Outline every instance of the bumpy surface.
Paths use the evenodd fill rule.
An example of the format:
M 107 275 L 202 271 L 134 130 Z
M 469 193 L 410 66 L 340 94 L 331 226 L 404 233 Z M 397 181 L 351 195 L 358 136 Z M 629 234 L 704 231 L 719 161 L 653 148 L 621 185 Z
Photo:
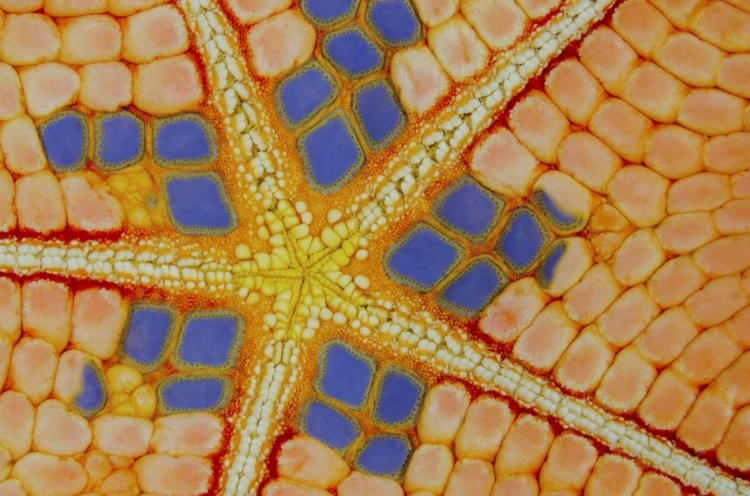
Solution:
M 750 2 L 742 0 L 0 0 L 0 496 L 155 495 L 369 496 L 750 495 Z

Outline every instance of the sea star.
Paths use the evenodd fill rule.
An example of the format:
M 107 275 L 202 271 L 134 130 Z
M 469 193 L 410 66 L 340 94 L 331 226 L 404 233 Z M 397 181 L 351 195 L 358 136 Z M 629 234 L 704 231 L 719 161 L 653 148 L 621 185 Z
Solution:
M 716 1 L 687 9 L 654 0 L 549 2 L 464 0 L 456 2 L 390 0 L 317 2 L 182 0 L 164 7 L 163 2 L 81 1 L 79 6 L 50 0 L 27 5 L 1 0 L 0 75 L 9 87 L 0 100 L 0 140 L 7 168 L 0 182 L 16 199 L 0 209 L 0 273 L 1 315 L 0 334 L 0 416 L 14 429 L 0 429 L 0 474 L 12 474 L 0 488 L 36 494 L 71 494 L 107 491 L 264 494 L 381 494 L 568 490 L 574 492 L 749 494 L 745 393 L 748 301 L 747 166 L 748 88 L 741 78 L 750 49 L 750 16 L 746 3 Z M 320 417 L 351 429 L 351 439 L 314 429 L 313 407 Z M 539 462 L 521 461 L 524 443 L 540 447 Z M 688 46 L 707 66 L 695 68 L 683 54 Z M 97 44 L 77 42 L 86 30 L 98 30 Z M 358 47 L 358 60 L 347 59 L 341 40 Z M 88 137 L 91 111 L 104 112 Z

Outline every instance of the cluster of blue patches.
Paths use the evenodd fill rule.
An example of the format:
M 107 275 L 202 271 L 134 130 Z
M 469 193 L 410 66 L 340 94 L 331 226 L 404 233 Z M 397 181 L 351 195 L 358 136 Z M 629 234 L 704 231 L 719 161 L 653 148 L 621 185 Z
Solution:
M 408 46 L 417 42 L 422 36 L 422 29 L 414 9 L 408 0 L 371 0 L 367 5 L 365 15 L 366 20 L 380 42 L 389 47 L 396 48 Z M 352 20 L 355 16 L 360 4 L 360 0 L 301 0 L 300 5 L 302 12 L 313 24 L 322 29 L 328 29 Z M 355 45 L 347 49 L 352 51 L 362 47 Z
M 124 361 L 145 374 L 162 368 L 171 352 L 171 363 L 181 371 L 162 380 L 157 387 L 157 396 L 160 410 L 165 413 L 196 411 L 218 411 L 225 407 L 231 393 L 230 381 L 219 374 L 233 367 L 244 333 L 244 321 L 241 316 L 233 312 L 219 310 L 213 311 L 194 311 L 185 315 L 174 346 L 172 344 L 177 324 L 177 314 L 170 305 L 140 302 L 132 306 L 120 345 L 120 354 Z
M 91 149 L 95 166 L 104 172 L 114 172 L 139 163 L 146 152 L 146 127 L 143 121 L 131 112 L 125 111 L 101 114 L 94 119 L 93 141 L 90 137 L 88 120 L 85 115 L 77 111 L 68 110 L 58 114 L 41 124 L 38 129 L 46 156 L 53 170 L 60 173 L 79 171 L 86 165 Z M 236 215 L 228 199 L 221 179 L 214 173 L 176 172 L 165 178 L 164 189 L 171 221 L 178 230 L 187 234 L 224 234 L 235 229 L 237 225 Z M 217 154 L 214 132 L 210 124 L 201 115 L 188 113 L 154 120 L 152 127 L 152 158 L 161 167 L 176 168 L 191 166 L 208 166 L 216 160 Z
M 405 128 L 406 116 L 390 83 L 383 78 L 355 85 L 351 100 L 351 110 L 355 118 L 355 123 L 338 107 L 330 108 L 339 96 L 340 88 L 335 75 L 324 66 L 321 60 L 312 60 L 285 76 L 276 89 L 277 106 L 284 124 L 292 130 L 315 121 L 298 139 L 297 147 L 303 162 L 306 176 L 313 188 L 322 193 L 330 193 L 336 191 L 349 181 L 364 165 L 364 144 L 372 150 L 379 150 L 387 146 Z M 400 48 L 414 44 L 422 38 L 422 27 L 409 0 L 373 0 L 368 3 L 364 17 L 374 37 L 362 26 L 352 22 L 360 6 L 360 0 L 300 0 L 302 13 L 317 27 L 327 31 L 322 40 L 322 56 L 342 78 L 355 81 L 380 71 L 386 64 L 386 49 Z M 364 139 L 363 145 L 358 137 L 354 124 Z
M 385 269 L 391 278 L 420 292 L 430 292 L 462 262 L 466 250 L 459 244 L 427 223 L 419 223 L 387 252 L 384 262 Z M 436 201 L 432 210 L 434 216 L 443 227 L 452 234 L 468 240 L 476 244 L 482 243 L 498 224 L 504 207 L 504 201 L 469 177 L 465 177 L 452 185 Z M 508 284 L 508 277 L 488 255 L 475 258 L 452 278 L 438 294 L 438 303 L 460 316 L 469 317 L 477 315 Z
M 186 234 L 222 235 L 234 230 L 238 223 L 235 212 L 228 198 L 221 178 L 213 172 L 194 172 L 178 171 L 167 175 L 163 182 L 163 190 L 167 202 L 169 217 L 176 229 Z M 153 153 L 154 161 L 160 166 L 174 168 L 209 165 L 216 159 L 217 153 L 213 131 L 210 125 L 198 114 L 184 114 L 160 119 L 154 122 Z
M 526 207 L 518 207 L 510 212 L 494 246 L 494 255 L 480 255 L 473 258 L 440 289 L 437 299 L 442 306 L 461 317 L 475 317 L 506 287 L 510 280 L 508 273 L 518 276 L 529 274 L 539 265 L 536 275 L 541 287 L 548 287 L 554 276 L 555 269 L 565 251 L 566 241 L 560 240 L 550 244 L 554 236 L 533 209 Z M 434 289 L 462 263 L 466 249 L 432 225 L 420 221 L 389 249 L 384 258 L 384 269 L 392 279 L 417 291 L 428 292 Z M 499 224 L 505 205 L 503 199 L 482 186 L 471 177 L 465 177 L 452 184 L 435 202 L 432 212 L 440 225 L 453 236 L 462 238 L 474 244 L 483 244 Z M 571 227 L 573 220 L 560 214 L 559 209 L 550 210 L 548 202 L 543 205 L 546 216 L 553 226 L 559 224 Z M 537 195 L 536 201 L 545 201 L 545 197 Z
M 425 386 L 416 376 L 398 367 L 390 366 L 384 368 L 378 373 L 374 359 L 358 351 L 344 341 L 333 339 L 322 346 L 314 388 L 317 396 L 306 403 L 299 414 L 299 430 L 323 442 L 344 456 L 350 453 L 352 463 L 358 470 L 375 475 L 397 479 L 402 476 L 413 450 L 410 438 L 402 431 L 414 426 L 425 392 Z M 362 428 L 350 412 L 368 412 L 374 424 L 381 429 L 378 433 L 362 440 Z M 357 444 L 357 450 L 351 450 Z
M 196 114 L 185 114 L 167 118 L 155 119 L 153 126 L 153 157 L 158 164 L 166 167 L 185 165 L 208 165 L 216 159 L 216 150 L 213 129 L 203 118 Z M 131 112 L 120 111 L 98 115 L 94 120 L 93 143 L 93 162 L 100 169 L 109 172 L 120 170 L 140 162 L 144 155 L 146 147 L 146 127 L 143 121 Z M 90 155 L 91 140 L 88 119 L 84 114 L 73 110 L 66 110 L 41 123 L 38 129 L 46 156 L 53 170 L 60 173 L 77 171 L 84 167 Z

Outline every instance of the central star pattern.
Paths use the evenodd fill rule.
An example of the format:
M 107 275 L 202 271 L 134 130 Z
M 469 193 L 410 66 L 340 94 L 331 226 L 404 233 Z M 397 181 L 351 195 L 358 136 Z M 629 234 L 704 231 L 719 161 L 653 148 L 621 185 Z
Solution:
M 358 233 L 358 223 L 355 218 L 343 222 L 340 211 L 330 210 L 328 216 L 329 223 L 315 236 L 311 231 L 312 215 L 303 201 L 295 204 L 282 200 L 264 214 L 256 216 L 256 239 L 269 242 L 270 250 L 253 253 L 247 244 L 239 244 L 234 252 L 239 262 L 233 268 L 239 293 L 249 304 L 257 304 L 263 296 L 275 298 L 271 311 L 263 316 L 264 328 L 273 333 L 274 340 L 295 339 L 309 339 L 314 337 L 322 319 L 342 323 L 356 319 L 359 308 L 368 301 L 361 291 L 369 288 L 369 279 L 361 274 L 351 275 L 342 271 L 355 258 L 361 261 L 368 259 L 367 240 Z

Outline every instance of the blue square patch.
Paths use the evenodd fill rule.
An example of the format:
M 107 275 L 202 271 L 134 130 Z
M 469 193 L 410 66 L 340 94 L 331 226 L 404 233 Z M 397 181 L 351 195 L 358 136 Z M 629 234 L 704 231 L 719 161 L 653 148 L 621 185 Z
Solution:
M 407 436 L 385 434 L 370 437 L 355 456 L 353 465 L 359 470 L 373 475 L 391 478 L 397 480 L 402 476 L 412 452 L 412 444 Z
M 421 25 L 413 8 L 408 0 L 371 0 L 367 6 L 366 19 L 382 42 L 389 47 L 398 48 L 412 45 L 421 38 Z
M 361 431 L 359 424 L 352 418 L 320 400 L 312 400 L 303 407 L 299 420 L 299 430 L 317 439 L 342 454 L 359 438 Z
M 214 161 L 217 155 L 213 130 L 210 124 L 201 116 L 197 114 L 186 114 L 157 120 L 154 125 L 154 138 L 153 149 L 154 159 L 159 165 L 166 166 L 201 165 L 207 165 Z
M 409 427 L 413 425 L 421 406 L 425 391 L 425 386 L 416 376 L 400 368 L 391 366 L 386 368 L 383 372 L 379 383 L 373 415 L 375 422 L 390 427 Z
M 175 313 L 171 306 L 166 305 L 137 303 L 131 306 L 129 318 L 124 331 L 120 348 L 120 355 L 140 370 L 150 371 L 159 367 L 163 361 L 175 323 Z
M 226 369 L 233 365 L 239 345 L 241 344 L 244 325 L 242 317 L 234 312 L 220 311 L 201 311 L 188 314 L 185 318 L 175 354 L 175 360 L 178 366 L 185 368 L 197 368 Z
M 116 171 L 137 163 L 142 159 L 145 147 L 145 127 L 142 121 L 130 112 L 123 111 L 99 116 L 95 123 L 95 144 L 94 163 L 101 169 L 107 171 Z
M 276 91 L 276 100 L 282 118 L 287 127 L 295 129 L 311 119 L 324 108 L 331 104 L 339 92 L 339 88 L 331 74 L 317 61 L 314 60 L 300 67 L 282 80 Z
M 431 290 L 459 263 L 464 253 L 464 249 L 426 223 L 417 223 L 401 240 L 387 251 L 384 262 L 386 273 L 397 282 L 423 292 Z
M 390 143 L 402 130 L 406 121 L 405 115 L 391 86 L 382 79 L 356 88 L 353 95 L 353 107 L 354 113 L 366 139 L 368 145 L 375 150 L 380 150 Z
M 87 159 L 89 141 L 87 120 L 83 114 L 75 111 L 67 111 L 59 114 L 39 126 L 42 144 L 50 166 L 56 172 L 71 172 L 79 170 L 84 167 Z
M 551 236 L 534 211 L 525 207 L 520 207 L 513 211 L 502 231 L 496 246 L 496 250 L 505 264 L 516 274 L 523 274 L 531 270 L 542 253 L 547 244 L 551 240 Z
M 168 377 L 160 382 L 157 388 L 157 399 L 160 411 L 166 414 L 185 412 L 202 411 L 214 412 L 223 409 L 227 404 L 231 391 L 231 384 L 228 378 L 209 375 L 176 374 Z
M 485 256 L 474 260 L 456 277 L 447 284 L 440 294 L 439 303 L 453 312 L 464 317 L 473 317 L 477 315 L 502 291 L 509 281 L 507 276 L 490 258 Z
M 323 52 L 327 59 L 349 78 L 356 79 L 373 73 L 382 68 L 385 58 L 383 52 L 359 26 L 355 26 L 342 29 L 326 35 L 322 44 Z
M 298 141 L 298 148 L 303 161 L 307 180 L 314 189 L 322 193 L 333 193 L 347 183 L 361 168 L 364 163 L 364 153 L 346 116 L 340 109 L 328 115 L 309 130 L 302 134 Z
M 320 353 L 319 366 L 315 384 L 315 390 L 326 397 L 339 402 L 355 410 L 361 410 L 365 404 L 373 381 L 375 370 L 375 361 L 370 357 L 356 350 L 346 343 L 340 340 L 332 340 L 325 344 Z
M 485 240 L 487 236 L 498 224 L 500 215 L 505 203 L 493 193 L 477 183 L 474 179 L 467 177 L 456 183 L 438 198 L 433 209 L 434 214 L 442 224 L 454 232 L 467 238 L 476 244 Z
M 223 184 L 219 176 L 214 173 L 176 173 L 168 175 L 165 179 L 165 189 L 170 218 L 174 226 L 180 231 L 186 234 L 225 234 L 235 229 L 237 225 L 237 220 L 233 209 L 225 193 Z
M 360 2 L 359 0 L 300 0 L 300 6 L 303 13 L 312 23 L 319 27 L 329 27 L 345 20 L 352 19 L 355 15 Z

